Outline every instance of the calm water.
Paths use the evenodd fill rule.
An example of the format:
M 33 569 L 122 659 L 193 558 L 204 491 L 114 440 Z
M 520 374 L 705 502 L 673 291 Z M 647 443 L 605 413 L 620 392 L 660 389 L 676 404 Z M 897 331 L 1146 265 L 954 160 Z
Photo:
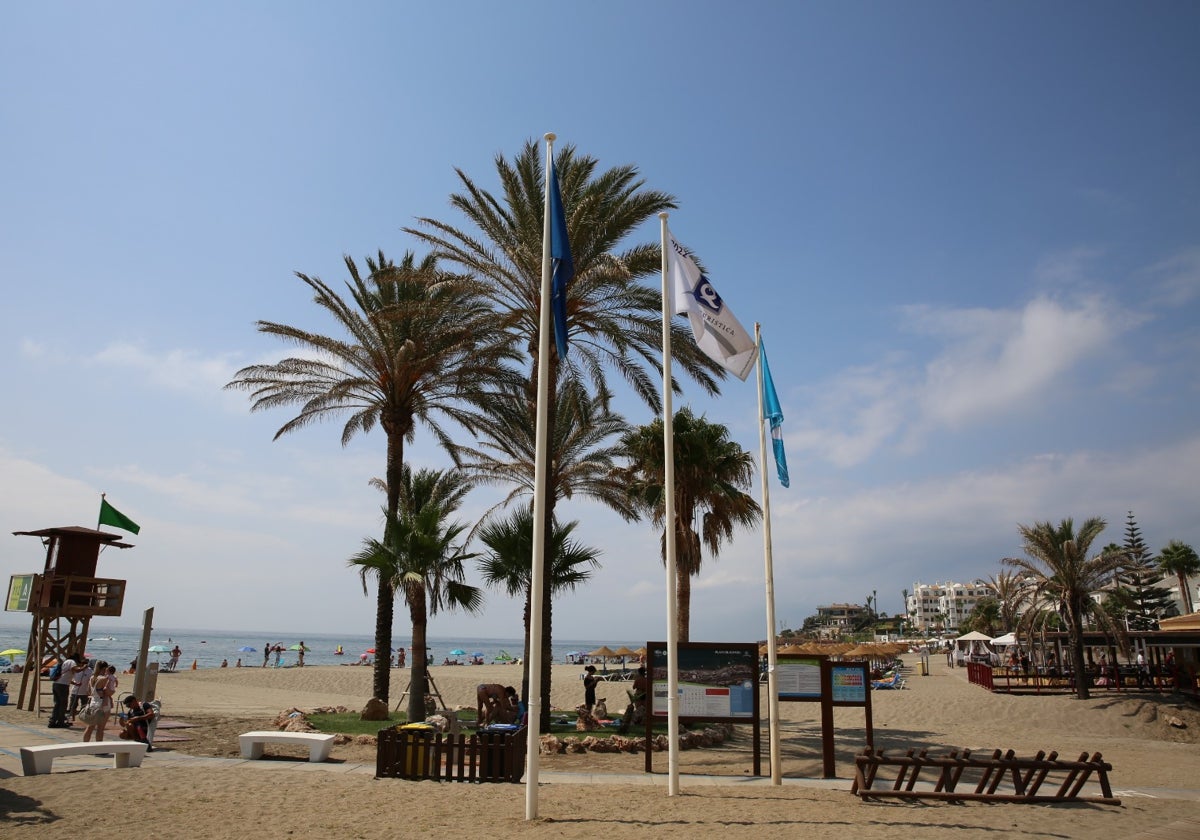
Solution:
M 300 643 L 300 637 L 279 637 L 266 633 L 156 629 L 151 634 L 151 645 L 170 649 L 177 644 L 182 650 L 179 668 L 190 668 L 194 660 L 199 668 L 219 667 L 223 659 L 233 668 L 240 657 L 244 665 L 262 665 L 264 644 L 281 644 L 286 648 Z M 507 638 L 502 639 L 431 637 L 427 640 L 435 665 L 447 658 L 464 661 L 478 653 L 490 664 L 504 653 L 517 658 L 522 656 L 523 640 Z M 373 636 L 348 634 L 311 634 L 303 637 L 306 665 L 345 664 L 359 659 L 362 653 L 374 648 Z M 124 668 L 136 656 L 141 637 L 141 627 L 106 627 L 97 631 L 94 627 L 86 648 L 88 653 Z M 553 645 L 554 662 L 565 662 L 569 653 L 590 651 L 604 645 L 614 649 L 622 645 L 635 649 L 645 645 L 645 641 L 604 639 L 600 640 L 564 640 Z M 0 650 L 11 648 L 25 650 L 28 641 L 29 625 L 10 623 L 0 625 Z M 406 634 L 396 633 L 392 645 L 405 648 L 411 662 L 411 642 Z M 285 650 L 281 659 L 283 665 L 295 665 L 297 650 Z M 170 653 L 149 653 L 150 662 L 157 657 L 165 665 Z M 344 655 L 334 654 L 340 644 Z M 253 651 L 241 651 L 247 646 Z

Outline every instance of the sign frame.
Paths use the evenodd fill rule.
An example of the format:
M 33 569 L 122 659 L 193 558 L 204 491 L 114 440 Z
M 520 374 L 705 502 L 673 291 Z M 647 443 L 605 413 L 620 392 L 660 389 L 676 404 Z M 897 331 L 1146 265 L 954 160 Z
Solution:
M 760 671 L 757 645 L 753 643 L 688 642 L 676 644 L 680 672 L 688 671 L 697 675 L 706 671 L 735 670 L 710 683 L 689 679 L 690 691 L 680 685 L 681 706 L 687 696 L 695 696 L 696 702 L 693 707 L 711 702 L 718 706 L 728 702 L 728 713 L 714 714 L 698 708 L 690 714 L 679 713 L 680 723 L 712 722 L 753 725 L 753 774 L 761 777 Z M 649 745 L 655 720 L 665 720 L 668 713 L 666 702 L 666 664 L 667 642 L 647 642 L 645 660 L 650 688 L 647 698 L 644 726 L 647 747 Z M 653 751 L 645 750 L 645 772 L 652 772 Z M 747 674 L 740 676 L 735 672 L 744 668 Z M 749 711 L 734 711 L 741 708 L 743 703 Z

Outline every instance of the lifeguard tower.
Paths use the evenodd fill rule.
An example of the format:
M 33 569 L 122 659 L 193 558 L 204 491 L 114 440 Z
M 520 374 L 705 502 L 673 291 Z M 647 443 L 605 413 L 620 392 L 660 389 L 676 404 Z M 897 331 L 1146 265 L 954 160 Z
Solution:
M 100 578 L 96 576 L 101 547 L 130 548 L 119 535 L 83 527 L 74 526 L 12 533 L 40 538 L 47 551 L 42 574 L 15 575 L 11 577 L 6 611 L 30 612 L 32 619 L 25 669 L 22 676 L 18 707 L 41 713 L 42 697 L 53 698 L 49 682 L 41 678 L 41 664 L 51 657 L 61 661 L 72 653 L 84 653 L 91 617 L 121 615 L 127 580 Z

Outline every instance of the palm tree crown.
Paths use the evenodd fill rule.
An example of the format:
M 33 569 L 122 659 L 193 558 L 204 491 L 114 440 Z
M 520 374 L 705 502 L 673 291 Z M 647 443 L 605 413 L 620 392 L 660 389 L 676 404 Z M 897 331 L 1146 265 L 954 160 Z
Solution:
M 1159 553 L 1158 563 L 1164 574 L 1175 574 L 1179 583 L 1181 600 L 1185 612 L 1191 614 L 1194 610 L 1194 606 L 1188 578 L 1200 575 L 1200 557 L 1192 547 L 1178 540 L 1172 540 Z

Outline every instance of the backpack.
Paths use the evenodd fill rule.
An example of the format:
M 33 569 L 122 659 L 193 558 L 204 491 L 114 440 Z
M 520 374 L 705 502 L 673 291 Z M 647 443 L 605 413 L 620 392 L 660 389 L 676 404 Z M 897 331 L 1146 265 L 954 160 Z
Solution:
M 51 669 L 49 675 L 49 680 L 56 681 L 61 677 L 62 671 L 62 662 L 57 662 Z

